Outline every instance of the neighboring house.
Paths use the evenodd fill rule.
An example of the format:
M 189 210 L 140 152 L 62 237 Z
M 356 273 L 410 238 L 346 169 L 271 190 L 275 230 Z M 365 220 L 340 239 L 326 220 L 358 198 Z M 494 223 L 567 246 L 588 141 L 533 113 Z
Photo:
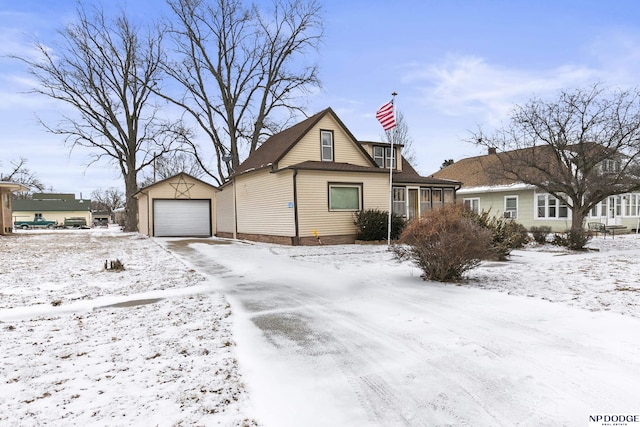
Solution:
M 155 183 L 139 190 L 134 196 L 138 203 L 138 231 L 149 236 L 164 237 L 210 237 L 215 234 L 215 195 L 218 188 L 185 173 L 180 173 L 174 176 Z
M 13 192 L 28 191 L 28 188 L 21 184 L 4 181 L 0 181 L 0 235 L 8 234 L 12 232 L 13 224 L 13 209 L 12 194 Z
M 500 163 L 495 150 L 490 150 L 487 155 L 472 157 L 460 160 L 434 173 L 432 177 L 443 179 L 456 179 L 462 182 L 462 187 L 458 191 L 458 200 L 476 212 L 489 211 L 495 215 L 512 218 L 527 228 L 543 226 L 549 226 L 553 232 L 563 232 L 571 228 L 571 213 L 569 207 L 553 196 L 533 186 L 504 177 L 496 178 L 496 175 L 491 173 Z M 631 229 L 637 229 L 640 216 L 640 193 L 633 193 L 608 197 L 596 206 L 587 217 L 587 222 L 599 222 L 609 225 L 621 225 Z
M 393 157 L 390 144 L 373 142 L 359 142 L 341 121 L 332 109 L 328 108 L 271 137 L 241 164 L 216 196 L 217 236 L 295 245 L 317 244 L 316 232 L 323 244 L 354 243 L 356 235 L 354 212 L 373 209 L 388 211 L 390 198 L 389 165 L 393 170 L 393 211 L 409 219 L 416 217 L 432 208 L 455 200 L 455 194 L 460 183 L 453 180 L 421 177 L 400 154 L 400 147 L 395 144 Z
M 57 224 L 63 225 L 66 219 L 75 218 L 84 218 L 89 226 L 92 220 L 91 205 L 90 199 L 76 199 L 74 194 L 61 193 L 34 193 L 31 199 L 15 199 L 13 205 L 13 221 L 27 221 L 32 220 L 37 217 L 52 221 L 56 221 Z
M 112 222 L 112 216 L 106 211 L 93 211 L 92 214 L 92 225 L 95 226 L 105 226 Z

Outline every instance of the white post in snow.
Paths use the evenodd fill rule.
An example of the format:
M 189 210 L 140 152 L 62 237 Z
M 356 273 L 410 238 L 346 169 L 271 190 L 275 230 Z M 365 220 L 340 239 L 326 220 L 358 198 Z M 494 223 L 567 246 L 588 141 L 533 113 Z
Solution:
M 389 201 L 388 224 L 388 248 L 390 248 L 391 242 L 391 232 L 392 218 L 393 196 L 393 178 L 392 178 L 394 162 L 394 140 L 395 136 L 396 126 L 392 129 L 390 147 L 391 162 L 389 166 Z M 398 93 L 394 92 L 392 94 L 392 103 L 393 107 L 394 123 L 395 121 L 395 98 Z

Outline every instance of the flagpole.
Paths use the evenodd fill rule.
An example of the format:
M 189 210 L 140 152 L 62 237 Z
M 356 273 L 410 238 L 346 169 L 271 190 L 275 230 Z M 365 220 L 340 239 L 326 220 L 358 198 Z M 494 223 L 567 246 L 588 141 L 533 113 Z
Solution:
M 392 218 L 393 196 L 393 180 L 392 178 L 395 154 L 394 151 L 394 141 L 396 130 L 396 125 L 392 130 L 390 141 L 391 163 L 389 166 L 389 201 L 388 224 L 388 248 L 390 248 L 391 242 L 391 230 Z M 395 104 L 395 98 L 397 94 L 395 91 L 392 94 L 392 109 L 394 117 L 394 123 L 396 111 Z

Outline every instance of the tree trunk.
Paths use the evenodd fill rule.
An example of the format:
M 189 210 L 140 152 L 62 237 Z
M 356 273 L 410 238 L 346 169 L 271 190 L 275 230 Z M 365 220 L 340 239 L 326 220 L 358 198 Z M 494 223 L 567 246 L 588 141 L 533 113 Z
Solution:
M 137 177 L 135 171 L 128 171 L 125 177 L 125 219 L 124 232 L 134 232 L 138 231 L 138 205 L 137 200 L 133 196 L 137 191 Z
M 584 230 L 584 221 L 588 212 L 582 208 L 580 209 L 572 209 L 572 215 L 571 232 L 576 235 Z

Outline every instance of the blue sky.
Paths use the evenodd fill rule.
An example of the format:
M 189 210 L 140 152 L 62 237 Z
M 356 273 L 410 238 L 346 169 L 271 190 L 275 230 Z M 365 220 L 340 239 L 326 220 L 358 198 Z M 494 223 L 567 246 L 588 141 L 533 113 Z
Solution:
M 483 150 L 464 141 L 479 126 L 488 131 L 504 121 L 512 107 L 533 97 L 554 98 L 558 90 L 576 88 L 599 82 L 613 88 L 637 86 L 640 66 L 640 3 L 632 0 L 595 1 L 553 0 L 525 1 L 507 0 L 333 1 L 323 1 L 326 37 L 318 55 L 323 88 L 308 98 L 308 114 L 331 106 L 356 137 L 363 140 L 380 140 L 383 131 L 375 118 L 377 108 L 389 100 L 393 91 L 398 93 L 396 102 L 406 119 L 416 155 L 416 169 L 424 175 L 437 171 L 444 160 L 483 154 Z M 23 66 L 0 56 L 0 171 L 5 171 L 10 160 L 22 157 L 29 159 L 28 167 L 47 185 L 56 191 L 88 196 L 95 188 L 122 187 L 118 171 L 106 165 L 88 165 L 88 151 L 75 150 L 71 154 L 61 138 L 47 133 L 36 124 L 35 116 L 56 120 L 60 107 L 50 100 L 21 93 L 32 87 Z M 42 41 L 49 41 L 75 14 L 75 1 L 0 1 L 0 55 L 28 53 L 29 34 L 35 35 Z M 126 6 L 130 13 L 150 17 L 166 8 L 163 0 L 130 0 Z

